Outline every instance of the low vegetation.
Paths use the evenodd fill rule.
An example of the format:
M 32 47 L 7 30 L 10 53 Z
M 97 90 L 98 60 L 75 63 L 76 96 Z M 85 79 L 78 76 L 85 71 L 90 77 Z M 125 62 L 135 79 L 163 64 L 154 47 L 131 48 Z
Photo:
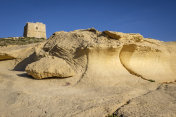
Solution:
M 155 80 L 150 79 L 147 81 L 154 82 L 155 82 Z
M 120 117 L 118 115 L 112 114 L 113 115 L 109 115 L 106 117 Z
M 35 43 L 41 42 L 47 39 L 42 38 L 40 38 L 26 37 L 12 38 L 14 37 L 11 38 L 0 38 L 0 46 L 16 45 L 23 45 Z

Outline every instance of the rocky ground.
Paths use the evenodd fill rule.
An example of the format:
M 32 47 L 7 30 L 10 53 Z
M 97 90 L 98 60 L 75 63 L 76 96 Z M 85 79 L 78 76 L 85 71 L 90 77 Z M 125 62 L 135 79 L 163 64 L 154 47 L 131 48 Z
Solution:
M 86 29 L 67 32 L 56 32 L 46 41 L 32 44 L 22 45 L 12 45 L 0 47 L 0 116 L 5 117 L 29 117 L 84 117 L 120 116 L 123 117 L 147 117 L 151 116 L 162 117 L 176 117 L 176 76 L 176 64 L 175 60 L 176 56 L 176 42 L 164 42 L 153 39 L 144 38 L 142 35 L 138 34 L 124 33 L 108 31 L 100 32 L 94 29 Z

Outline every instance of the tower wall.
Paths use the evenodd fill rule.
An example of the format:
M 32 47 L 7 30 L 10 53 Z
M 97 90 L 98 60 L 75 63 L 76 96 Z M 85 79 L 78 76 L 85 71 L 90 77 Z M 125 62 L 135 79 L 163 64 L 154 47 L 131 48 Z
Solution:
M 37 22 L 36 23 L 32 23 L 28 22 L 28 24 L 27 22 L 24 28 L 24 32 L 23 36 L 26 37 L 30 37 L 41 38 L 45 38 L 46 40 L 46 28 L 45 24 Z

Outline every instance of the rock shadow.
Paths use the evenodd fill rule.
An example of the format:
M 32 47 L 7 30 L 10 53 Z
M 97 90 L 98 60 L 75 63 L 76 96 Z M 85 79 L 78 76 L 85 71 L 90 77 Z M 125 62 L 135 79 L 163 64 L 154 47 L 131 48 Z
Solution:
M 23 60 L 16 65 L 13 70 L 18 71 L 25 71 L 26 66 L 31 63 L 37 60 L 35 53 L 32 54 L 28 57 Z
M 17 76 L 30 79 L 37 80 L 35 79 L 31 76 L 26 73 L 21 73 L 23 74 L 17 74 Z

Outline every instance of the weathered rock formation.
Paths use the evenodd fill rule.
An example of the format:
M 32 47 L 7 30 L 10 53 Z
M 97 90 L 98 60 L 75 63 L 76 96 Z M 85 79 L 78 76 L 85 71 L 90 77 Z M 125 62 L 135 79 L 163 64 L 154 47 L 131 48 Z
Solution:
M 55 57 L 45 57 L 43 58 L 38 61 L 32 63 L 26 67 L 26 73 L 27 71 L 29 75 L 33 76 L 33 77 L 38 79 L 54 77 L 58 77 L 62 78 L 69 77 L 73 76 L 75 74 L 71 67 L 62 59 Z
M 38 45 L 36 44 L 31 44 L 29 45 L 13 45 L 0 47 L 0 60 L 4 60 L 15 59 L 19 59 L 26 58 L 30 55 L 34 53 L 34 46 Z
M 128 116 L 132 117 L 145 116 L 162 116 L 167 117 L 176 116 L 176 94 L 175 96 L 176 84 L 174 81 L 176 80 L 176 42 L 163 42 L 158 40 L 145 38 L 139 34 L 133 34 L 109 31 L 100 32 L 92 28 L 91 29 L 81 30 L 77 30 L 69 32 L 59 31 L 61 32 L 56 32 L 45 42 L 26 45 L 11 45 L 0 47 L 0 115 L 11 117 L 11 116 L 18 117 L 24 116 L 69 117 L 103 117 L 113 113 L 119 116 Z M 35 80 L 32 78 L 39 79 L 47 79 L 45 80 Z M 170 83 L 165 84 L 165 82 L 174 82 Z
M 85 30 L 77 30 L 69 32 L 65 32 L 63 31 L 54 33 L 47 41 L 34 48 L 35 44 L 32 46 L 27 45 L 25 46 L 13 46 L 1 47 L 0 52 L 0 60 L 11 59 L 19 59 L 23 60 L 31 55 L 30 60 L 24 67 L 29 64 L 26 70 L 27 73 L 35 78 L 39 79 L 51 77 L 70 77 L 74 74 L 78 81 L 87 82 L 91 82 L 110 85 L 115 84 L 120 81 L 129 79 L 133 75 L 147 80 L 161 82 L 172 82 L 176 80 L 176 72 L 175 74 L 176 67 L 175 60 L 176 56 L 175 43 L 168 43 L 152 39 L 143 38 L 143 36 L 139 34 L 124 33 L 118 32 L 106 31 L 100 32 L 94 29 L 87 29 Z M 18 64 L 15 68 L 19 68 L 20 65 Z M 35 63 L 28 64 L 33 61 Z M 24 70 L 26 68 L 20 68 L 20 69 Z
M 65 60 L 68 68 L 68 66 L 76 72 L 76 77 L 79 79 L 78 82 L 91 82 L 99 84 L 108 85 L 114 85 L 120 81 L 127 80 L 133 75 L 147 80 L 161 82 L 172 82 L 176 80 L 176 72 L 175 74 L 176 67 L 174 58 L 176 58 L 175 49 L 167 43 L 160 41 L 151 39 L 143 38 L 143 36 L 139 34 L 124 33 L 118 32 L 106 31 L 100 32 L 94 29 L 89 29 L 85 30 L 77 30 L 69 32 L 65 32 L 63 31 L 54 33 L 43 46 L 41 49 L 36 52 L 36 56 L 40 55 L 39 59 L 40 58 L 46 58 L 45 59 L 38 60 L 36 66 L 44 60 L 49 62 L 41 69 L 45 69 L 42 73 L 40 67 L 32 67 L 32 65 L 29 65 L 26 70 L 28 74 L 32 75 L 34 78 L 38 78 L 57 77 L 57 73 L 51 72 L 50 76 L 44 73 L 46 69 L 52 68 L 52 64 L 49 63 L 51 59 L 45 57 L 50 55 L 55 58 L 59 58 Z M 56 68 L 53 64 L 53 70 L 62 69 L 63 64 L 59 65 L 62 62 L 55 60 L 55 62 L 59 67 Z M 35 74 L 40 71 L 40 77 L 32 74 Z M 58 77 L 62 77 L 62 75 L 58 75 Z M 66 69 L 65 73 L 69 72 Z M 72 76 L 71 74 L 67 76 Z

